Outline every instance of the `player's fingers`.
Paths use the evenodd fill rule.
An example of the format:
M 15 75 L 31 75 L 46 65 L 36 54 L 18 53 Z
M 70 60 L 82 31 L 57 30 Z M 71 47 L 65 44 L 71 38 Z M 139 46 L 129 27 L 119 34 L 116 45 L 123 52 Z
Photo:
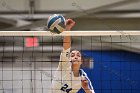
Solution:
M 65 30 L 68 31 L 70 31 L 73 26 L 75 25 L 75 21 L 74 21 L 71 19 L 67 19 L 66 22 L 66 26 Z
M 66 25 L 69 25 L 74 26 L 75 25 L 75 21 L 74 21 L 71 19 L 67 19 L 66 21 Z
M 82 76 L 81 81 L 86 82 L 87 82 L 89 81 L 85 78 L 87 77 Z
M 81 84 L 82 82 L 82 86 L 84 89 L 88 89 L 88 80 L 84 77 L 82 77 Z

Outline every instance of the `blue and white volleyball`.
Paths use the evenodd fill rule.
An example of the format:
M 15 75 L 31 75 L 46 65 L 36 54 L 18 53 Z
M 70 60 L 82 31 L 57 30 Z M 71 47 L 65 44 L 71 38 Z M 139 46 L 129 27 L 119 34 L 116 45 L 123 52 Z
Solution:
M 47 26 L 49 30 L 53 33 L 57 33 L 58 34 L 62 33 L 65 29 L 66 24 L 65 19 L 62 15 L 56 14 L 53 15 L 48 18 Z

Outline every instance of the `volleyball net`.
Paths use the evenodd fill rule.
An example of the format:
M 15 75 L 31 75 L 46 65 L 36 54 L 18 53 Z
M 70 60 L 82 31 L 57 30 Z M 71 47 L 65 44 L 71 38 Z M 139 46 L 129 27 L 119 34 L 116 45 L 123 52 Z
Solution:
M 70 31 L 64 32 L 60 34 L 53 34 L 48 31 L 0 31 L 0 93 L 47 93 L 51 89 L 49 85 L 51 85 L 54 73 L 58 65 L 60 53 L 63 48 L 62 46 L 63 42 L 63 36 L 71 36 L 72 38 L 72 49 L 77 49 L 81 51 L 84 55 L 85 57 L 85 63 L 83 63 L 83 68 L 88 69 L 94 69 L 97 63 L 103 66 L 101 62 L 94 61 L 94 55 L 96 55 L 91 52 L 95 52 L 99 51 L 101 55 L 100 57 L 102 60 L 102 52 L 105 51 L 126 51 L 139 53 L 140 47 L 140 32 L 138 31 Z M 95 81 L 93 80 L 91 79 L 91 81 Z

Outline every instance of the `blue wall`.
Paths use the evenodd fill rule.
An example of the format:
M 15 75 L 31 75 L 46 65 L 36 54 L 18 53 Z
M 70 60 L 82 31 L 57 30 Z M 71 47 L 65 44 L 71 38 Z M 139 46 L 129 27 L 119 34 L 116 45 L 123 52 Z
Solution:
M 89 72 L 89 69 L 84 69 L 87 73 L 89 77 L 92 82 L 94 89 L 96 93 L 140 93 L 140 54 L 133 53 L 124 51 L 88 51 L 83 51 L 84 54 L 94 58 L 94 69 L 91 69 Z

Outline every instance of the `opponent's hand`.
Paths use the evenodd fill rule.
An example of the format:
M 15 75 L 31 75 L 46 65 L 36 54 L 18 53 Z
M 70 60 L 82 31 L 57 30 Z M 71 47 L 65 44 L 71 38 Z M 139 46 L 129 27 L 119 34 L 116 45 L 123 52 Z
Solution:
M 75 24 L 75 23 L 76 22 L 71 19 L 67 19 L 66 22 L 66 29 L 64 30 L 69 31 L 70 31 Z

